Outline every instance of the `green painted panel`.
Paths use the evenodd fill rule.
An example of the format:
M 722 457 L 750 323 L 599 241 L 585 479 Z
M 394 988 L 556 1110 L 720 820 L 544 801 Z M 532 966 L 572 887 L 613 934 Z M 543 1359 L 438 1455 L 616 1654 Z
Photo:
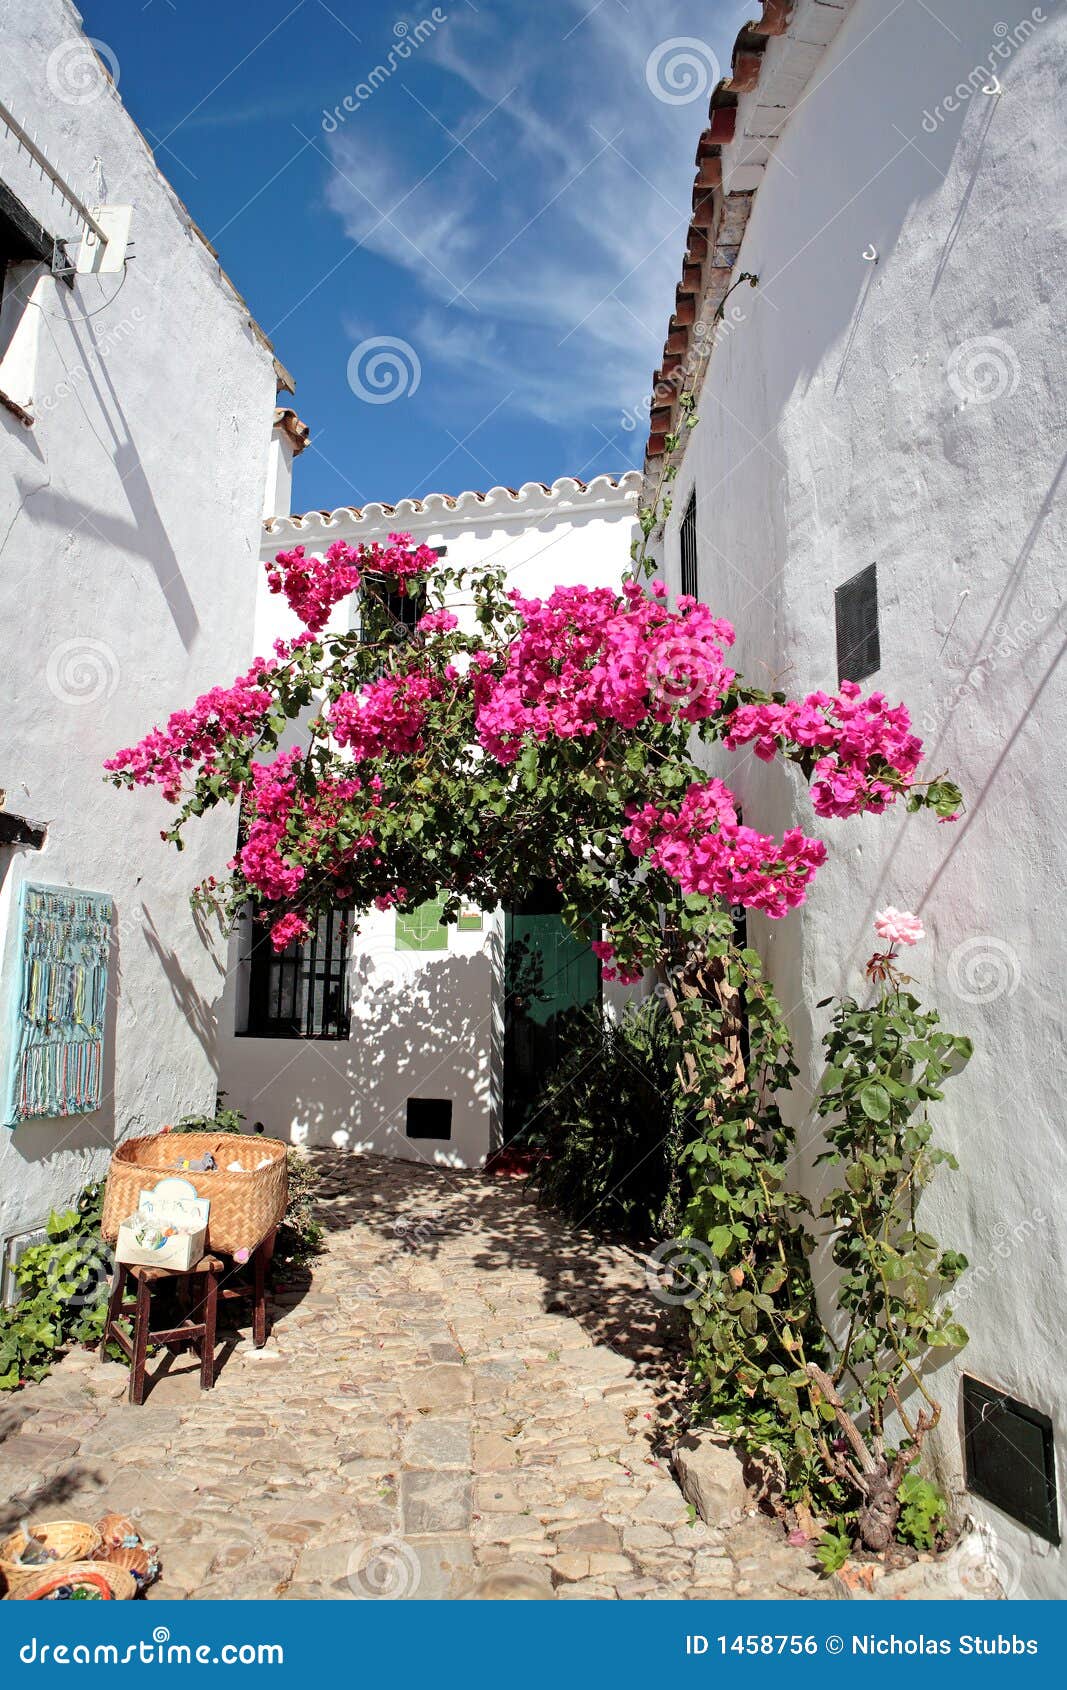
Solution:
M 505 919 L 505 991 L 504 1122 L 506 1138 L 512 1138 L 531 1122 L 544 1081 L 564 1056 L 568 1044 L 591 1009 L 599 1003 L 601 968 L 589 945 L 596 932 L 580 939 L 564 927 L 559 914 L 509 912 Z
M 438 952 L 448 950 L 448 929 L 441 920 L 445 899 L 440 897 L 422 904 L 412 912 L 396 912 L 395 945 L 396 950 L 412 950 L 424 952 Z

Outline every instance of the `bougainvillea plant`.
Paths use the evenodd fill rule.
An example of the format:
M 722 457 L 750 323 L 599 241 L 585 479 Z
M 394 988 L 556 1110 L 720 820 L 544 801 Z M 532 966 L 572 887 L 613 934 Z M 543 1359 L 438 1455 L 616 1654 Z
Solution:
M 904 706 L 848 683 L 795 700 L 749 686 L 727 661 L 734 630 L 691 596 L 669 597 L 643 562 L 619 588 L 559 587 L 542 601 L 508 590 L 503 569 L 456 570 L 400 533 L 386 547 L 333 544 L 322 557 L 282 551 L 268 570 L 272 590 L 285 596 L 301 625 L 230 687 L 214 689 L 106 765 L 117 785 L 158 786 L 177 814 L 163 837 L 179 845 L 188 820 L 221 803 L 241 803 L 240 841 L 225 884 L 209 883 L 208 896 L 230 914 L 251 902 L 280 949 L 306 936 L 316 913 L 339 902 L 358 912 L 415 907 L 442 894 L 447 922 L 465 899 L 489 908 L 522 897 L 538 879 L 558 887 L 565 921 L 594 945 L 607 977 L 630 981 L 657 969 L 679 1042 L 677 1107 L 689 1118 L 687 1165 L 693 1189 L 684 1227 L 722 1262 L 691 1310 L 695 1376 L 712 1410 L 724 1419 L 734 1407 L 777 1432 L 792 1493 L 828 1496 L 815 1410 L 798 1399 L 800 1356 L 824 1357 L 807 1266 L 806 1207 L 786 1181 L 793 1140 L 777 1103 L 796 1074 L 786 1024 L 754 949 L 737 946 L 731 904 L 781 919 L 803 901 L 827 854 L 824 842 L 793 827 L 780 840 L 742 823 L 734 794 L 701 765 L 701 744 L 786 761 L 804 773 L 819 818 L 878 815 L 895 803 L 953 820 L 962 796 L 945 776 L 920 778 L 921 747 Z
M 663 909 L 684 916 L 726 901 L 781 918 L 802 901 L 827 852 L 822 841 L 793 828 L 779 840 L 741 823 L 734 794 L 693 760 L 693 738 L 797 764 L 809 778 L 815 814 L 825 818 L 882 812 L 897 800 L 950 818 L 961 800 L 950 781 L 917 778 L 922 749 L 904 708 L 850 683 L 794 701 L 752 689 L 728 665 L 733 628 L 690 596 L 669 604 L 663 584 L 558 588 L 544 601 L 507 591 L 503 571 L 444 568 L 432 551 L 397 533 L 386 546 L 334 543 L 322 557 L 295 546 L 268 566 L 271 589 L 284 595 L 303 626 L 228 687 L 216 687 L 105 765 L 118 785 L 157 785 L 178 814 L 164 837 L 179 844 L 187 820 L 222 802 L 241 802 L 243 827 L 225 896 L 231 910 L 250 900 L 268 921 L 279 949 L 306 934 L 315 912 L 339 901 L 355 910 L 419 904 L 443 891 L 453 914 L 461 897 L 492 906 L 541 877 L 558 886 L 573 927 L 595 918 L 612 932 L 597 944 L 608 973 L 630 981 L 660 958 Z M 357 594 L 365 613 L 356 629 L 330 629 L 334 608 Z M 404 599 L 418 616 L 395 614 Z

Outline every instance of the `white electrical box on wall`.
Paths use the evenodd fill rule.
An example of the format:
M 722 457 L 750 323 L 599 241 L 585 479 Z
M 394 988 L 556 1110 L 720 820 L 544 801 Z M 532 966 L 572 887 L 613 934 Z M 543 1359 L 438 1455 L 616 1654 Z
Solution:
M 126 261 L 133 210 L 132 206 L 97 206 L 91 208 L 93 217 L 107 235 L 106 244 L 92 230 L 88 230 L 79 247 L 76 268 L 79 274 L 93 273 L 104 274 L 121 272 Z

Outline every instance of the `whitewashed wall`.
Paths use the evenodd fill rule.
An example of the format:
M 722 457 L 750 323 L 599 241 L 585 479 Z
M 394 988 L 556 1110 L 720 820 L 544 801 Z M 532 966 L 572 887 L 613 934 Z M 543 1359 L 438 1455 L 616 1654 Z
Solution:
M 502 914 L 486 913 L 482 933 L 449 932 L 448 952 L 396 951 L 394 914 L 370 914 L 355 935 L 350 966 L 351 1036 L 342 1042 L 251 1038 L 235 1031 L 243 1024 L 241 956 L 248 953 L 247 921 L 234 942 L 221 1034 L 222 1081 L 231 1103 L 293 1142 L 345 1146 L 455 1166 L 479 1166 L 499 1139 L 502 1062 Z M 274 520 L 265 536 L 264 559 L 299 542 L 318 553 L 335 540 L 384 541 L 389 532 L 410 532 L 417 542 L 446 547 L 448 566 L 505 565 L 512 585 L 529 596 L 546 596 L 556 584 L 617 585 L 627 567 L 639 476 L 632 472 L 618 483 L 600 476 L 586 487 L 565 478 L 548 491 L 529 482 L 515 496 L 498 487 L 482 498 L 468 492 L 451 504 L 438 494 L 385 511 L 381 506 Z M 406 1136 L 406 1101 L 409 1096 L 453 1099 L 452 1141 L 409 1140 Z M 299 625 L 282 598 L 270 594 L 263 581 L 257 617 L 257 650 L 267 651 L 275 638 L 294 635 Z M 350 600 L 335 608 L 332 627 L 348 628 L 357 612 Z
M 225 962 L 199 939 L 188 906 L 188 891 L 231 850 L 232 815 L 197 828 L 182 856 L 159 840 L 169 816 L 157 793 L 124 795 L 102 781 L 103 760 L 210 685 L 233 676 L 250 661 L 258 540 L 276 381 L 271 353 L 165 180 L 113 88 L 78 101 L 87 84 L 68 80 L 84 46 L 74 9 L 60 0 L 35 0 L 33 7 L 5 6 L 0 95 L 55 166 L 92 201 L 133 204 L 136 259 L 125 274 L 79 279 L 72 290 L 46 276 L 38 281 L 22 326 L 19 362 L 0 366 L 0 389 L 22 381 L 32 429 L 0 407 L 0 778 L 9 810 L 49 822 L 46 849 L 0 849 L 0 930 L 5 948 L 0 1013 L 6 1042 L 19 883 L 24 880 L 111 893 L 116 907 L 103 1105 L 95 1115 L 0 1128 L 0 1238 L 37 1224 L 105 1165 L 116 1134 L 160 1126 L 184 1111 L 213 1105 L 217 1075 L 215 1013 Z M 77 236 L 77 224 L 28 158 L 0 133 L 0 177 L 46 229 Z
M 959 1375 L 961 1368 L 1049 1413 L 1057 1430 L 1062 1514 L 1067 1405 L 1065 1354 L 1063 840 L 1065 833 L 1063 638 L 1064 309 L 1067 16 L 1052 0 L 1020 32 L 999 0 L 969 0 L 928 9 L 857 0 L 785 131 L 759 190 L 737 266 L 760 274 L 760 288 L 735 294 L 745 317 L 716 347 L 677 486 L 664 549 L 672 583 L 678 585 L 678 523 L 694 483 L 698 494 L 701 595 L 737 624 L 739 666 L 753 681 L 799 691 L 836 685 L 833 589 L 869 563 L 878 563 L 882 667 L 867 685 L 909 702 L 934 771 L 951 770 L 966 791 L 967 816 L 954 826 L 899 814 L 844 823 L 814 819 L 802 782 L 743 755 L 728 763 L 749 823 L 775 832 L 794 822 L 827 839 L 832 854 L 805 909 L 780 924 L 751 921 L 798 1036 L 803 1084 L 817 1084 L 824 1017 L 812 1006 L 828 993 L 861 992 L 875 909 L 889 902 L 921 913 L 929 939 L 907 959 L 921 996 L 977 1044 L 975 1059 L 938 1108 L 937 1140 L 960 1156 L 961 1173 L 940 1172 L 926 1211 L 932 1231 L 973 1262 L 957 1301 L 972 1342 L 933 1379 L 946 1408 L 939 1452 L 952 1482 L 960 1483 Z M 996 1527 L 999 1563 L 1015 1594 L 1061 1598 L 1067 1591 L 1063 1556 L 976 1498 L 963 1505 Z M 1008 41 L 1008 53 L 993 58 L 1003 96 L 957 86 Z M 794 1112 L 803 1146 L 812 1136 L 802 1097 Z

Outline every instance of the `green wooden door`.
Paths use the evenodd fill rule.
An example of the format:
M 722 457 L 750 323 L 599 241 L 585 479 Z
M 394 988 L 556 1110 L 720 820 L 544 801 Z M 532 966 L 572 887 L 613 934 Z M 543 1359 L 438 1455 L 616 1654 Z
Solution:
M 587 1018 L 590 1007 L 599 1005 L 600 965 L 589 944 L 598 931 L 591 931 L 588 939 L 579 939 L 565 928 L 551 894 L 535 894 L 521 906 L 505 913 L 505 1029 L 503 1091 L 504 1139 L 507 1144 L 535 1126 L 536 1105 L 545 1081 L 563 1056 L 579 1022 Z

